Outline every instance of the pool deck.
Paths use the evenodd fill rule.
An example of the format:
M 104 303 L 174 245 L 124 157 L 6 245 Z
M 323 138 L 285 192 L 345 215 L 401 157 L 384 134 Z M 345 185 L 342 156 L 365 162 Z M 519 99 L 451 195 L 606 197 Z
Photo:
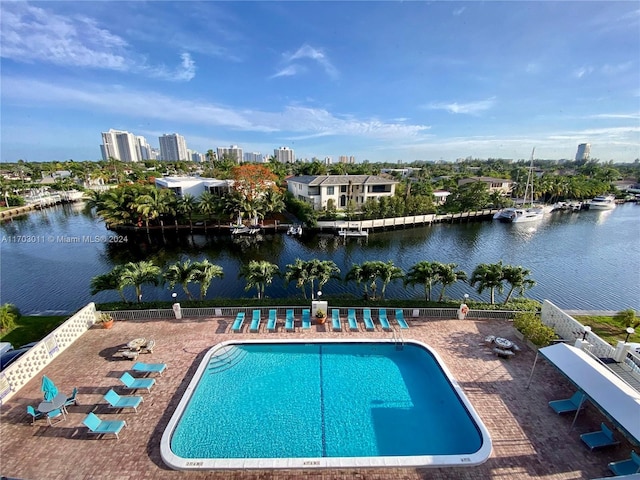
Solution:
M 393 479 L 593 479 L 612 475 L 607 468 L 607 462 L 628 458 L 632 446 L 617 432 L 621 445 L 591 453 L 578 437 L 581 433 L 598 430 L 604 416 L 590 403 L 579 416 L 575 426 L 571 428 L 573 415 L 558 416 L 548 407 L 547 401 L 569 397 L 574 391 L 570 382 L 544 360 L 539 360 L 530 387 L 526 387 L 536 353 L 518 340 L 510 323 L 505 321 L 477 320 L 408 319 L 411 329 L 403 331 L 403 337 L 422 341 L 435 349 L 465 392 L 489 431 L 493 442 L 493 452 L 487 462 L 477 467 L 424 469 L 418 468 L 313 470 L 248 470 L 209 472 L 198 471 L 176 472 L 165 466 L 160 455 L 160 438 L 200 361 L 211 346 L 226 340 L 277 338 L 391 338 L 391 334 L 378 329 L 374 332 L 332 332 L 330 322 L 305 331 L 283 332 L 282 318 L 277 333 L 266 333 L 264 321 L 258 333 L 249 333 L 246 322 L 242 333 L 231 333 L 232 317 L 217 317 L 177 320 L 119 321 L 110 331 L 94 327 L 85 333 L 1 408 L 0 423 L 0 476 L 24 479 L 235 479 Z M 154 338 L 156 346 L 152 354 L 140 354 L 138 361 L 167 363 L 167 369 L 150 392 L 137 392 L 145 398 L 137 413 L 108 409 L 102 397 L 112 387 L 123 394 L 118 378 L 131 367 L 134 361 L 112 358 L 118 348 L 137 337 Z M 26 413 L 26 405 L 37 405 L 41 400 L 40 382 L 42 374 L 51 378 L 62 392 L 69 393 L 78 386 L 80 406 L 71 406 L 66 420 L 53 426 L 40 419 L 33 427 Z M 118 441 L 113 435 L 102 438 L 88 434 L 81 421 L 91 410 L 104 419 L 124 419 L 128 422 Z M 515 341 L 523 350 L 510 359 L 497 358 L 483 341 L 487 335 L 502 336 Z

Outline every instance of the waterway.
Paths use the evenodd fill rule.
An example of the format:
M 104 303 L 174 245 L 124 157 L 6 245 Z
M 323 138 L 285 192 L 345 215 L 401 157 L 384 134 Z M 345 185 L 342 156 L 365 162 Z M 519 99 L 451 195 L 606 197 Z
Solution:
M 554 212 L 540 222 L 533 224 L 504 224 L 491 221 L 435 225 L 371 233 L 368 239 L 342 238 L 326 233 L 295 238 L 284 234 L 268 234 L 252 242 L 247 239 L 233 240 L 229 234 L 191 235 L 176 236 L 171 233 L 150 238 L 146 235 L 119 237 L 105 228 L 104 223 L 82 213 L 82 205 L 59 205 L 0 223 L 0 303 L 14 303 L 25 314 L 70 313 L 91 302 L 117 301 L 120 296 L 115 292 L 90 293 L 90 278 L 109 271 L 118 264 L 145 259 L 164 265 L 189 258 L 198 261 L 206 258 L 224 268 L 224 278 L 213 280 L 207 297 L 250 298 L 256 290 L 246 291 L 244 279 L 239 276 L 240 266 L 250 260 L 266 260 L 277 264 L 282 271 L 297 258 L 333 260 L 339 267 L 343 278 L 352 265 L 369 260 L 392 261 L 405 272 L 415 263 L 425 260 L 456 264 L 469 275 L 478 264 L 499 262 L 526 267 L 538 285 L 526 292 L 527 297 L 550 301 L 565 309 L 604 310 L 640 309 L 640 205 L 624 204 L 609 212 L 585 211 L 574 213 Z M 144 285 L 143 300 L 170 300 L 174 291 L 178 300 L 186 298 L 179 285 L 171 291 L 166 285 L 157 287 Z M 332 295 L 362 294 L 358 285 L 332 280 L 323 287 L 323 298 L 330 301 Z M 386 298 L 424 298 L 422 287 L 405 288 L 400 279 L 387 286 Z M 266 288 L 266 295 L 273 298 L 302 295 L 294 284 L 286 285 L 280 277 Z M 481 295 L 467 284 L 460 282 L 446 289 L 446 297 L 459 300 L 466 292 L 471 298 L 488 301 L 488 291 Z M 131 301 L 135 295 L 131 286 L 124 292 Z M 432 297 L 437 298 L 441 286 L 435 286 Z M 191 285 L 191 291 L 197 297 L 197 285 Z M 504 300 L 504 295 L 497 294 L 497 301 Z

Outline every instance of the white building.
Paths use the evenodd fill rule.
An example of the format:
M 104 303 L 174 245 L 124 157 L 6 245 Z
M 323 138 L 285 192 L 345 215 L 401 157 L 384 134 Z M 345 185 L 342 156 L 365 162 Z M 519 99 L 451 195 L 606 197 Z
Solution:
M 225 154 L 229 157 L 236 160 L 237 163 L 240 163 L 243 159 L 243 149 L 234 144 L 229 147 L 217 147 L 217 156 L 218 160 L 222 159 Z
M 278 149 L 274 149 L 274 156 L 277 161 L 284 163 L 295 163 L 295 155 L 294 150 L 287 147 L 279 147 Z
M 189 160 L 187 149 L 186 142 L 183 136 L 176 133 L 172 134 L 165 134 L 159 137 L 161 160 L 168 161 L 184 161 Z
M 190 194 L 197 199 L 204 191 L 208 191 L 215 195 L 221 195 L 227 193 L 233 182 L 232 180 L 220 180 L 211 178 L 167 176 L 155 179 L 155 184 L 157 188 L 168 188 L 175 192 L 177 197 L 181 197 L 186 194 Z
M 107 132 L 101 132 L 103 142 L 101 146 L 102 159 L 106 161 L 111 157 L 125 162 L 138 162 L 142 159 L 137 137 L 130 132 L 111 129 Z
M 584 144 L 579 144 L 575 158 L 576 161 L 589 160 L 590 156 L 590 144 L 588 143 L 582 143 Z
M 136 136 L 137 145 L 140 153 L 140 160 L 152 160 L 152 149 L 151 147 L 143 136 Z
M 355 157 L 353 156 L 349 156 L 341 155 L 339 158 L 339 163 L 344 164 L 354 164 L 355 162 Z
M 250 152 L 252 153 L 246 152 L 248 153 L 244 153 L 243 160 L 246 162 L 257 163 L 261 163 L 265 160 L 263 160 L 263 156 L 261 153 L 255 152 Z
M 318 176 L 295 176 L 287 179 L 288 189 L 296 198 L 311 203 L 316 211 L 326 208 L 329 200 L 333 200 L 333 205 L 338 209 L 344 209 L 352 199 L 357 209 L 361 208 L 367 200 L 371 198 L 378 199 L 383 196 L 392 197 L 395 192 L 396 181 L 385 177 L 369 175 L 320 175 Z

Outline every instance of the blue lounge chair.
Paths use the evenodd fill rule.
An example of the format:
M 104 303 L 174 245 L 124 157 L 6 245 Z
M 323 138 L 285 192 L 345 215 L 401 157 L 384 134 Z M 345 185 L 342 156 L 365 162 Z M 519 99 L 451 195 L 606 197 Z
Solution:
M 255 333 L 259 332 L 259 328 L 261 321 L 261 316 L 260 311 L 261 310 L 257 309 L 253 311 L 252 321 L 250 327 L 250 332 Z
M 150 373 L 158 373 L 160 377 L 166 369 L 167 365 L 164 363 L 149 363 L 137 362 L 132 366 L 131 370 L 135 372 L 145 373 L 149 374 Z
M 368 331 L 374 331 L 375 327 L 371 316 L 371 310 L 369 309 L 364 309 L 363 312 L 363 317 L 365 325 L 365 329 Z
M 33 406 L 29 405 L 26 408 L 27 412 L 31 417 L 31 425 L 35 425 L 35 420 L 43 417 L 43 413 L 36 410 Z
M 310 309 L 303 309 L 302 312 L 302 329 L 310 329 L 311 327 Z
M 619 476 L 630 475 L 637 473 L 640 473 L 640 456 L 635 451 L 631 451 L 631 458 L 619 461 L 609 463 L 608 466 L 609 468 L 614 474 Z
M 270 310 L 269 311 L 269 317 L 267 325 L 267 329 L 268 331 L 272 332 L 276 331 L 277 325 L 277 310 L 273 309 L 272 309 Z
M 395 317 L 400 329 L 408 329 L 409 327 L 407 323 L 404 318 L 403 311 L 402 309 L 396 309 L 395 312 Z
M 116 420 L 106 421 L 102 420 L 91 411 L 83 421 L 83 424 L 88 427 L 90 433 L 102 435 L 103 434 L 115 434 L 116 438 L 119 439 L 119 432 L 126 426 L 126 422 L 122 420 Z
M 580 391 L 575 392 L 571 398 L 567 399 L 555 400 L 549 402 L 549 406 L 558 414 L 562 414 L 566 413 L 575 412 L 580 408 L 582 408 L 583 403 L 585 394 Z
M 358 326 L 356 318 L 355 309 L 349 309 L 348 312 L 348 320 L 349 326 L 352 331 L 356 331 L 358 330 Z
M 390 331 L 391 329 L 387 316 L 386 309 L 379 309 L 378 316 L 379 314 L 379 321 L 384 331 Z
M 66 407 L 72 405 L 77 405 L 79 404 L 77 396 L 78 392 L 78 388 L 74 387 L 72 391 L 72 392 L 71 396 L 67 397 L 67 398 L 63 406 L 64 406 L 66 410 Z
M 289 332 L 295 331 L 294 330 L 294 322 L 295 322 L 293 310 L 291 309 L 286 310 L 285 330 Z
M 145 389 L 150 392 L 151 387 L 155 384 L 156 380 L 153 378 L 141 378 L 137 379 L 133 377 L 130 373 L 126 372 L 120 377 L 120 380 L 123 384 L 125 388 L 132 390 Z
M 339 309 L 332 309 L 332 327 L 333 331 L 340 331 L 342 330 L 339 312 Z
M 618 445 L 619 443 L 614 437 L 611 429 L 609 429 L 605 423 L 601 423 L 601 431 L 591 432 L 580 435 L 581 440 L 588 446 L 590 450 L 594 450 L 596 448 L 600 448 L 610 446 Z
M 143 402 L 143 398 L 140 396 L 121 396 L 112 389 L 110 389 L 104 397 L 104 398 L 109 404 L 113 408 L 121 409 L 126 408 L 133 408 L 137 414 L 137 407 Z
M 236 318 L 232 326 L 232 331 L 237 333 L 241 331 L 245 316 L 245 312 L 239 312 L 236 316 Z

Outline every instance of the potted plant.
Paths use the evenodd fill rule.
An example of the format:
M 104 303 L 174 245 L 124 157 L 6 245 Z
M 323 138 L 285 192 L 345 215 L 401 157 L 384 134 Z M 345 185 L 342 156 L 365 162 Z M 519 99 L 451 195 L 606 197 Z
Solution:
M 102 328 L 107 329 L 109 329 L 113 327 L 114 321 L 113 317 L 109 314 L 105 312 L 101 312 L 99 315 L 98 319 L 98 323 L 102 323 Z
M 316 314 L 317 323 L 320 324 L 324 324 L 326 320 L 326 313 L 325 311 L 321 309 L 317 309 Z

